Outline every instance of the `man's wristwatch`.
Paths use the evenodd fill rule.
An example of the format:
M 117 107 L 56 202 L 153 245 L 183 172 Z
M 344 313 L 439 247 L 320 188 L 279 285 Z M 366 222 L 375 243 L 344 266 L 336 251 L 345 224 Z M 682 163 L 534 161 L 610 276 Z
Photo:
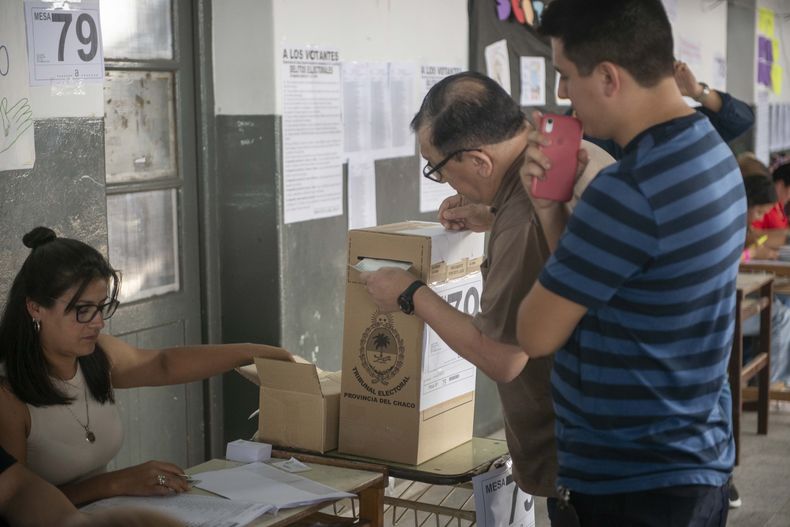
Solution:
M 692 98 L 696 101 L 701 103 L 710 95 L 711 91 L 710 87 L 706 83 L 702 82 L 697 83 L 702 87 L 702 92 L 697 96 Z
M 420 280 L 416 280 L 405 289 L 398 297 L 398 304 L 402 312 L 408 315 L 414 314 L 414 304 L 413 297 L 416 291 L 421 287 L 427 285 Z

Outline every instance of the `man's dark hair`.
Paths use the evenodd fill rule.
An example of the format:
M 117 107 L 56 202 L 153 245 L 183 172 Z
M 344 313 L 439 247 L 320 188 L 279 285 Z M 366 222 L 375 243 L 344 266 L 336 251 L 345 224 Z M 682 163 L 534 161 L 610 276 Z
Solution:
M 772 174 L 772 178 L 774 182 L 782 181 L 785 186 L 790 186 L 790 161 L 776 168 Z
M 599 63 L 606 61 L 611 62 L 623 68 L 643 87 L 653 87 L 663 78 L 674 75 L 673 41 L 670 23 L 660 0 L 553 0 L 546 8 L 542 16 L 539 31 L 543 35 L 560 39 L 563 44 L 565 56 L 574 63 L 582 76 L 588 76 Z
M 460 73 L 444 78 L 432 87 L 425 97 L 419 110 L 411 122 L 411 129 L 416 132 L 426 125 L 431 125 L 431 143 L 441 153 L 445 155 L 462 148 L 474 148 L 483 145 L 495 144 L 514 137 L 524 126 L 525 116 L 512 97 L 498 84 L 490 78 L 481 74 L 469 71 Z
M 762 205 L 772 204 L 777 202 L 777 197 L 773 183 L 770 179 L 762 175 L 748 175 L 744 179 L 744 184 L 748 207 L 752 207 Z

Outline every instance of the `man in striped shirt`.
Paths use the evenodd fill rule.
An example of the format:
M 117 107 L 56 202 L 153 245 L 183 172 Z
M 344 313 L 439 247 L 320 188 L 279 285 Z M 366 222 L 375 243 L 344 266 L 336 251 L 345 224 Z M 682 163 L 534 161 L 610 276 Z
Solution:
M 588 135 L 612 139 L 625 150 L 621 161 L 601 171 L 589 186 L 569 219 L 561 203 L 532 198 L 552 254 L 538 281 L 523 302 L 518 315 L 519 342 L 530 358 L 556 353 L 552 381 L 556 421 L 560 486 L 570 491 L 569 502 L 585 525 L 725 525 L 727 514 L 727 485 L 734 459 L 727 367 L 733 334 L 735 280 L 746 224 L 743 186 L 735 159 L 707 119 L 686 106 L 673 77 L 673 45 L 670 25 L 660 0 L 553 0 L 544 13 L 541 30 L 551 38 L 554 64 L 560 75 L 560 96 L 570 98 Z M 542 177 L 550 162 L 537 148 L 543 138 L 533 133 L 523 177 L 528 190 L 531 177 Z

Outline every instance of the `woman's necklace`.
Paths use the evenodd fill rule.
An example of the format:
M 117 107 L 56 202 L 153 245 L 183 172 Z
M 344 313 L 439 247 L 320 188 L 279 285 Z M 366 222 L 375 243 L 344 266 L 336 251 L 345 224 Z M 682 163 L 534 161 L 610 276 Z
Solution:
M 88 404 L 87 391 L 85 385 L 83 385 L 83 388 L 85 403 L 87 424 L 83 424 L 71 408 L 71 404 L 67 404 L 66 407 L 80 426 L 84 429 L 85 433 L 85 437 L 86 441 L 92 444 L 96 441 L 96 436 L 90 428 L 90 418 Z

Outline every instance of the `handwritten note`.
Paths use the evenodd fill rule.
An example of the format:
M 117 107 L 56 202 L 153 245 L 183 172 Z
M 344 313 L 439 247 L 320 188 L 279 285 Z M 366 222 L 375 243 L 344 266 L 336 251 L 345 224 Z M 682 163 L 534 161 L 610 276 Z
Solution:
M 0 2 L 0 171 L 32 168 L 35 162 L 35 150 L 33 128 L 33 114 L 29 99 L 28 74 L 23 11 L 16 2 Z

